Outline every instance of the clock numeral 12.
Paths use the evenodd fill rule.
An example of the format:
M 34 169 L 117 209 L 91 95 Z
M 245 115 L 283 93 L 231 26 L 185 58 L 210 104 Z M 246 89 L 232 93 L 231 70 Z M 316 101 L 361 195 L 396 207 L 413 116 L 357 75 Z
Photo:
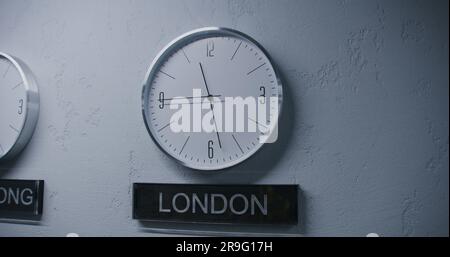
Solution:
M 214 157 L 213 141 L 211 140 L 209 140 L 208 143 L 208 155 L 209 159 L 213 159 Z
M 214 42 L 212 41 L 208 41 L 206 47 L 206 56 L 209 57 L 214 57 L 213 50 L 214 52 Z

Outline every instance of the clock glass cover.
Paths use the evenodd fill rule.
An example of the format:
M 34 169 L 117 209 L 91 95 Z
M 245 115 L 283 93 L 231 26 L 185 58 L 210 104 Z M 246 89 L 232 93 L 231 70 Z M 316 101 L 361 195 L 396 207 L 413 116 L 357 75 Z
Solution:
M 167 45 L 156 57 L 150 67 L 144 82 L 142 97 L 143 103 L 142 110 L 147 129 L 152 138 L 162 150 L 182 164 L 193 169 L 208 170 L 222 169 L 238 164 L 253 155 L 265 142 L 260 137 L 274 132 L 267 128 L 277 124 L 282 100 L 282 87 L 274 66 L 264 49 L 254 40 L 248 36 L 235 30 L 220 28 L 202 28 L 184 34 Z M 260 108 L 266 110 L 263 116 L 259 111 Z

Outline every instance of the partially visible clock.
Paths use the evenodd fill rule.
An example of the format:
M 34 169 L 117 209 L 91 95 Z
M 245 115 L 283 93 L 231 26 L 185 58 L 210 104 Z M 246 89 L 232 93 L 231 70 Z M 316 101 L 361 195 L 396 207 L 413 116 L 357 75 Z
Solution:
M 264 143 L 260 136 L 267 136 L 268 132 L 261 127 L 276 126 L 282 101 L 282 85 L 273 63 L 264 49 L 255 40 L 241 32 L 226 28 L 208 27 L 191 31 L 179 37 L 167 45 L 156 57 L 150 67 L 144 82 L 142 97 L 143 103 L 142 108 L 145 124 L 149 133 L 158 146 L 167 154 L 183 165 L 194 169 L 205 170 L 215 170 L 227 168 L 242 162 L 258 151 Z M 276 113 L 263 118 L 265 125 L 245 113 L 243 120 L 257 127 L 257 131 L 228 131 L 217 129 L 219 103 L 226 102 L 227 98 L 248 98 L 254 98 L 256 103 L 260 102 L 264 103 L 276 99 Z M 203 107 L 206 100 L 206 110 L 202 109 L 202 115 L 209 111 L 213 113 L 209 116 L 216 127 L 216 131 L 187 131 L 178 132 L 172 129 L 174 115 L 173 100 L 183 96 L 184 103 L 192 108 L 197 107 L 201 100 Z M 199 126 L 202 121 L 194 120 L 195 110 L 190 121 Z M 195 97 L 193 89 L 201 93 Z M 222 115 L 223 123 L 228 122 Z
M 10 159 L 19 153 L 23 149 L 30 139 L 34 131 L 38 119 L 39 109 L 39 97 L 37 83 L 30 69 L 19 59 L 8 54 L 0 52 L 0 160 Z

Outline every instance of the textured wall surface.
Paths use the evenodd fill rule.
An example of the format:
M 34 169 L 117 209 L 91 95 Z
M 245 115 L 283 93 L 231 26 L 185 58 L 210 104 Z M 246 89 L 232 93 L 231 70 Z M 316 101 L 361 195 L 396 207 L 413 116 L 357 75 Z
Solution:
M 309 236 L 334 235 L 364 236 L 371 232 L 387 236 L 433 236 L 449 234 L 449 54 L 448 1 L 352 1 L 348 0 L 324 1 L 165 1 L 44 1 L 0 0 L 0 50 L 18 56 L 30 66 L 39 81 L 41 106 L 39 121 L 33 137 L 25 151 L 14 161 L 0 164 L 0 178 L 44 179 L 46 184 L 44 215 L 40 222 L 0 222 L 0 236 L 44 235 L 63 236 L 72 231 L 81 235 L 152 235 L 150 228 L 156 225 L 131 220 L 131 182 L 226 183 L 297 183 L 301 189 L 301 223 L 295 227 L 232 227 L 233 230 L 304 234 Z M 279 67 L 285 87 L 285 103 L 279 142 L 266 147 L 250 160 L 232 169 L 215 173 L 203 173 L 179 166 L 161 152 L 147 134 L 141 114 L 141 90 L 145 72 L 155 55 L 171 40 L 184 32 L 204 26 L 221 26 L 235 28 L 252 36 L 264 46 Z M 205 226 L 171 225 L 177 229 L 230 230 L 219 226 Z

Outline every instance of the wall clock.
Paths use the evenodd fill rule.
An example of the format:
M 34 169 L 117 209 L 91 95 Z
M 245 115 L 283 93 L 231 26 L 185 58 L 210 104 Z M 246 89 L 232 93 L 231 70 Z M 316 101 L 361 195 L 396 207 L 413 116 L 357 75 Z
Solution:
M 200 170 L 215 170 L 227 168 L 242 162 L 258 151 L 264 143 L 259 137 L 268 131 L 262 131 L 269 124 L 277 124 L 282 101 L 282 85 L 273 63 L 263 47 L 250 37 L 239 31 L 223 28 L 209 27 L 195 30 L 182 35 L 171 42 L 159 53 L 153 61 L 146 75 L 142 93 L 142 111 L 146 127 L 151 137 L 159 148 L 184 166 Z M 244 99 L 254 97 L 255 103 L 264 102 L 269 99 L 276 99 L 276 115 L 267 113 L 264 125 L 245 112 L 243 120 L 247 121 L 246 128 L 253 124 L 257 131 L 232 131 L 224 129 L 228 121 L 225 115 L 217 113 L 226 109 L 225 105 L 228 98 L 236 99 L 240 97 Z M 199 130 L 183 131 L 173 131 L 174 113 L 180 111 L 173 107 L 188 106 L 192 109 L 192 113 L 189 117 L 193 127 L 203 125 L 202 121 L 194 118 L 195 113 L 193 109 L 202 106 L 201 117 L 209 117 L 216 129 L 212 131 Z M 176 102 L 181 96 L 184 101 Z M 216 124 L 221 124 L 219 129 Z
M 19 59 L 10 55 L 0 52 L 0 160 L 5 160 L 13 157 L 23 149 L 30 139 L 37 123 L 39 110 L 39 97 L 37 83 L 30 69 Z

